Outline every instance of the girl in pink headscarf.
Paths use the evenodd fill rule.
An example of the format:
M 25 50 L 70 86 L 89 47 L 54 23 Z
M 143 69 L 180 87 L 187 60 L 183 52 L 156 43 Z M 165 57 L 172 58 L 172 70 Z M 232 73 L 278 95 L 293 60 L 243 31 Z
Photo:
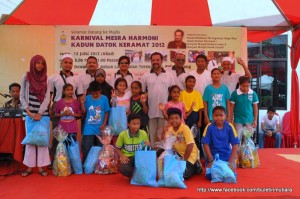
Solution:
M 48 85 L 47 87 L 47 67 L 45 59 L 40 55 L 36 55 L 31 59 L 30 66 L 30 70 L 23 75 L 21 86 L 21 90 L 20 99 L 24 115 L 26 116 L 25 121 L 26 130 L 26 134 L 30 134 L 32 129 L 38 124 L 39 125 L 42 123 L 45 130 L 49 135 L 50 129 L 49 125 L 50 121 L 48 107 L 50 100 L 50 90 Z M 50 164 L 50 160 L 49 155 L 48 146 L 26 145 L 24 159 L 23 163 L 29 168 L 24 172 L 22 174 L 23 177 L 29 176 L 32 172 L 34 167 L 38 165 L 38 171 L 41 176 L 46 176 L 49 174 L 42 168 Z

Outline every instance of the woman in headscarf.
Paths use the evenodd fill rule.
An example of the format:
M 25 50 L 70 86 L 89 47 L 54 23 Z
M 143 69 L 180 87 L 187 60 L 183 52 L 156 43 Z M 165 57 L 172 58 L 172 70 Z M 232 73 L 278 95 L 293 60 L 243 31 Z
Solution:
M 47 67 L 46 62 L 43 56 L 39 55 L 35 55 L 30 62 L 30 70 L 24 74 L 21 84 L 21 90 L 20 99 L 22 107 L 24 111 L 25 118 L 26 134 L 31 133 L 31 130 L 37 123 L 42 121 L 44 126 L 45 124 L 46 126 L 48 134 L 50 131 L 50 126 L 49 128 L 50 120 L 48 107 L 50 100 L 50 90 L 48 84 L 47 71 Z M 21 174 L 24 177 L 28 176 L 32 173 L 35 166 L 38 166 L 38 171 L 41 176 L 46 176 L 49 174 L 42 168 L 50 164 L 49 150 L 47 146 L 26 145 L 24 159 L 23 163 L 29 168 Z

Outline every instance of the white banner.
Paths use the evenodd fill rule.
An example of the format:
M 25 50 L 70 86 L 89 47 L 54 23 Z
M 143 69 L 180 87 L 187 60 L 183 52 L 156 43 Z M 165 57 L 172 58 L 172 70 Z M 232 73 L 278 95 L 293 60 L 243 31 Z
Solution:
M 201 27 L 170 27 L 148 26 L 55 26 L 55 55 L 56 71 L 60 71 L 60 58 L 65 53 L 70 53 L 74 58 L 74 67 L 73 71 L 78 72 L 86 69 L 86 61 L 89 56 L 95 56 L 98 60 L 99 66 L 107 71 L 108 79 L 113 72 L 118 71 L 118 58 L 123 55 L 127 55 L 131 59 L 130 69 L 137 77 L 141 77 L 146 70 L 150 70 L 150 55 L 154 52 L 158 52 L 162 53 L 164 57 L 163 64 L 164 67 L 170 67 L 174 65 L 172 61 L 176 52 L 183 52 L 186 56 L 185 68 L 188 70 L 196 69 L 195 60 L 198 54 L 205 54 L 208 58 L 214 64 L 220 65 L 222 57 L 227 56 L 232 56 L 233 61 L 235 57 L 241 57 L 247 61 L 247 51 L 243 50 L 247 48 L 246 28 L 240 28 Z M 234 70 L 240 71 L 241 67 L 236 65 Z M 176 37 L 179 41 L 177 43 Z

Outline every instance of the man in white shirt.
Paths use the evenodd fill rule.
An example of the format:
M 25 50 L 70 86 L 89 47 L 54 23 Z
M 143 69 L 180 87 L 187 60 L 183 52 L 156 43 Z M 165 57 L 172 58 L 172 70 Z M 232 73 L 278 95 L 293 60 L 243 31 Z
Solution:
M 155 52 L 150 57 L 152 66 L 151 70 L 143 75 L 141 80 L 144 93 L 146 90 L 148 97 L 148 103 L 149 107 L 148 112 L 149 118 L 149 131 L 151 144 L 151 148 L 155 146 L 155 141 L 157 136 L 157 132 L 160 127 L 164 127 L 165 123 L 165 120 L 162 113 L 159 108 L 160 103 L 166 104 L 168 100 L 168 88 L 175 84 L 174 80 L 171 74 L 167 72 L 162 68 L 163 56 L 161 53 Z
M 230 94 L 235 90 L 236 90 L 237 84 L 239 80 L 239 77 L 244 76 L 246 76 L 250 78 L 251 80 L 252 76 L 247 65 L 245 63 L 241 58 L 236 58 L 237 63 L 241 65 L 243 67 L 245 74 L 236 73 L 232 73 L 231 70 L 232 65 L 232 61 L 231 57 L 225 57 L 222 59 L 221 70 L 223 71 L 223 75 L 221 80 L 223 84 L 224 84 L 228 87 Z
M 95 80 L 95 73 L 98 68 L 98 62 L 97 58 L 93 56 L 89 56 L 87 59 L 86 66 L 86 71 L 79 74 L 78 79 L 85 93 L 87 89 L 88 88 L 90 83 Z
M 274 107 L 270 106 L 267 110 L 267 113 L 263 118 L 261 122 L 261 129 L 263 131 L 259 133 L 259 148 L 264 148 L 264 140 L 266 136 L 273 137 L 275 138 L 275 148 L 280 148 L 281 146 L 281 142 L 282 136 L 280 132 L 280 124 L 279 117 L 280 116 L 276 115 L 276 110 Z
M 74 75 L 72 71 L 71 71 L 73 67 L 73 58 L 70 54 L 66 54 L 62 56 L 60 65 L 61 65 L 62 70 L 58 73 L 54 74 L 49 78 L 50 84 L 50 91 L 52 95 L 53 101 L 56 102 L 60 100 L 62 98 L 63 86 L 68 83 L 73 85 L 73 90 L 76 91 L 73 95 L 73 98 L 77 98 L 75 97 L 80 96 L 84 93 L 82 86 L 78 81 L 78 77 Z
M 167 71 L 170 72 L 172 74 L 176 85 L 178 85 L 181 90 L 185 90 L 185 79 L 188 75 L 185 70 L 184 67 L 185 61 L 185 55 L 182 53 L 176 53 L 175 56 L 174 61 L 175 65 L 169 70 Z
M 196 79 L 196 83 L 194 89 L 200 92 L 203 97 L 205 87 L 212 83 L 211 74 L 206 68 L 208 63 L 207 57 L 205 55 L 199 54 L 196 59 L 196 63 L 197 69 L 193 71 L 192 71 L 188 74 L 191 75 L 195 77 Z

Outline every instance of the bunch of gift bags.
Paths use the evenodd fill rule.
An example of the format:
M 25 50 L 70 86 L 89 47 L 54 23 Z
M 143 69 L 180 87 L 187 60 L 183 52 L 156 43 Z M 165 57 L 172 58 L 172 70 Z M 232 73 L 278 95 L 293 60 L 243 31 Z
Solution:
M 86 160 L 84 164 L 84 170 L 86 174 L 96 173 L 97 174 L 113 174 L 118 172 L 118 168 L 119 164 L 118 159 L 118 155 L 115 149 L 112 145 L 110 145 L 113 135 L 113 131 L 110 127 L 106 127 L 102 132 L 102 133 L 101 137 L 97 136 L 99 140 L 103 145 L 103 148 L 95 146 L 91 148 L 89 152 Z
M 143 148 L 141 143 L 138 151 L 135 152 L 135 168 L 133 176 L 131 180 L 131 184 L 136 185 L 140 185 L 156 187 L 160 186 L 161 187 L 170 187 L 183 188 L 187 188 L 184 182 L 183 175 L 186 168 L 186 162 L 181 160 L 171 152 L 169 145 L 173 146 L 167 141 L 165 145 L 165 151 L 160 155 L 158 159 L 156 157 L 156 150 L 151 150 L 147 145 Z M 158 173 L 158 182 L 156 179 Z
M 115 148 L 111 145 L 104 145 L 98 156 L 97 161 L 96 167 L 95 169 L 95 173 L 100 174 L 110 174 L 117 173 L 118 171 L 118 155 L 115 150 Z
M 60 127 L 58 127 L 53 130 L 53 135 L 55 139 L 59 142 L 57 146 L 53 164 L 52 171 L 55 176 L 69 176 L 72 172 L 70 161 L 67 151 L 67 149 L 64 143 L 67 137 L 67 133 Z
M 253 134 L 252 129 L 243 128 L 242 133 L 242 138 L 238 156 L 239 158 L 239 167 L 244 168 L 255 168 L 259 166 L 260 164 L 258 153 L 254 143 L 253 142 L 251 138 L 252 134 Z

